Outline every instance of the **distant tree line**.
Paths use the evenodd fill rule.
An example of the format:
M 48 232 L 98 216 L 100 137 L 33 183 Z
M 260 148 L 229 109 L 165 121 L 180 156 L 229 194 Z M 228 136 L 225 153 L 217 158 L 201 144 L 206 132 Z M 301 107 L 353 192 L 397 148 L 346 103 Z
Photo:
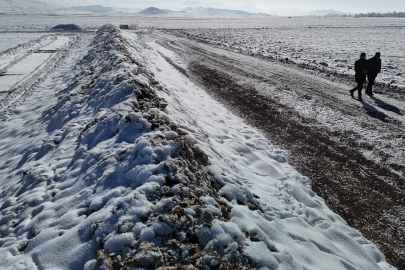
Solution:
M 356 14 L 355 16 L 356 18 L 365 17 L 405 17 L 405 12 L 399 12 L 393 11 L 395 12 L 382 13 L 378 13 L 374 12 L 370 13 L 364 13 Z
M 323 16 L 326 17 L 352 17 L 352 15 L 348 14 L 342 14 L 330 13 L 326 15 Z

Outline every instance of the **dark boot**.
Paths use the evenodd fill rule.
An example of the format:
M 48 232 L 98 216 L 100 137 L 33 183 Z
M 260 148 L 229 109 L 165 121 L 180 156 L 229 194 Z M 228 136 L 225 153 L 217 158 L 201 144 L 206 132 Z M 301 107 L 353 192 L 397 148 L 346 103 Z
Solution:
M 362 97 L 362 93 L 360 89 L 358 92 L 358 99 L 359 101 L 363 101 Z

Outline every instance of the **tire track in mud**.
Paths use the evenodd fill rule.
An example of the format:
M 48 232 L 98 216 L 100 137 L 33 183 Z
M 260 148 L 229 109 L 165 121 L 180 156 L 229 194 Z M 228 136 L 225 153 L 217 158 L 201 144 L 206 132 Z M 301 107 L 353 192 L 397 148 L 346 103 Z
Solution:
M 366 158 L 362 153 L 366 150 L 372 151 L 373 145 L 358 142 L 359 135 L 353 132 L 341 131 L 332 131 L 316 122 L 316 120 L 303 117 L 290 108 L 269 97 L 259 94 L 254 86 L 247 83 L 238 83 L 241 77 L 253 78 L 267 83 L 291 87 L 315 98 L 343 113 L 359 117 L 367 117 L 369 121 L 374 121 L 380 132 L 395 129 L 391 136 L 402 136 L 404 129 L 394 122 L 380 121 L 384 119 L 371 118 L 347 105 L 337 98 L 319 90 L 334 86 L 332 82 L 311 82 L 309 78 L 302 81 L 290 77 L 285 74 L 270 70 L 260 71 L 263 66 L 255 66 L 251 63 L 213 53 L 191 45 L 188 41 L 185 50 L 192 60 L 205 59 L 201 61 L 190 61 L 189 66 L 190 77 L 227 106 L 232 111 L 263 131 L 272 142 L 291 152 L 290 162 L 302 174 L 309 177 L 312 182 L 312 189 L 327 202 L 328 206 L 344 218 L 349 225 L 359 230 L 367 238 L 374 242 L 387 257 L 387 261 L 401 270 L 405 270 L 405 182 L 402 176 L 392 171 L 392 168 L 405 174 L 405 167 L 399 164 L 393 168 Z M 336 86 L 331 91 L 344 92 Z
M 262 80 L 276 85 L 280 87 L 285 87 L 286 85 L 293 86 L 295 90 L 299 90 L 304 95 L 315 96 L 329 106 L 346 113 L 349 112 L 355 116 L 364 115 L 350 106 L 343 105 L 340 99 L 330 93 L 337 93 L 345 96 L 349 96 L 349 90 L 355 85 L 351 80 L 347 89 L 342 91 L 342 84 L 338 85 L 329 78 L 322 76 L 322 74 L 311 74 L 310 70 L 305 71 L 310 73 L 296 73 L 292 74 L 292 67 L 281 65 L 280 63 L 272 61 L 263 61 L 263 59 L 216 48 L 210 45 L 205 45 L 205 47 L 210 47 L 211 51 L 205 49 L 197 42 L 179 37 L 163 35 L 165 37 L 175 40 L 179 44 L 185 48 L 183 50 L 164 42 L 157 42 L 161 45 L 180 54 L 194 54 L 194 57 L 199 56 L 202 60 L 208 58 L 212 62 L 227 66 L 229 70 L 235 70 L 238 65 L 242 64 L 245 68 L 238 68 L 238 72 L 248 74 L 252 78 Z M 396 123 L 394 119 L 387 119 L 387 115 L 374 109 L 365 107 L 364 110 L 372 117 L 383 121 L 386 123 L 392 122 Z M 391 111 L 397 114 L 404 113 L 400 109 L 372 98 L 378 107 Z M 318 80 L 315 89 L 313 80 L 316 75 Z M 329 93 L 324 91 L 320 91 L 316 89 L 329 89 Z M 391 128 L 398 129 L 397 125 L 391 125 Z M 232 58 L 232 56 L 238 55 L 238 59 Z M 404 132 L 405 130 L 401 128 L 400 132 Z M 251 71 L 256 70 L 254 75 Z M 153 36 L 159 38 L 158 34 Z M 276 73 L 273 69 L 280 71 Z M 391 96 L 393 93 L 387 93 Z M 379 92 L 377 88 L 375 92 Z M 299 68 L 294 69 L 299 71 Z M 339 106 L 334 105 L 339 103 Z M 248 67 L 249 72 L 246 71 Z
M 250 86 L 252 85 L 251 81 L 258 83 L 263 83 L 274 86 L 281 89 L 293 89 L 298 96 L 304 99 L 313 99 L 315 103 L 329 108 L 355 120 L 357 126 L 366 127 L 367 132 L 373 132 L 377 131 L 385 143 L 392 144 L 391 139 L 395 138 L 402 141 L 401 143 L 405 149 L 405 141 L 403 140 L 405 132 L 404 123 L 392 118 L 377 110 L 371 105 L 365 102 L 362 103 L 363 108 L 356 107 L 352 105 L 347 104 L 348 97 L 347 91 L 342 89 L 345 85 L 336 83 L 323 78 L 321 82 L 312 74 L 301 74 L 297 72 L 289 67 L 284 67 L 278 64 L 271 63 L 242 55 L 234 58 L 224 55 L 230 52 L 225 51 L 220 53 L 217 58 L 215 53 L 200 47 L 195 50 L 195 43 L 190 45 L 191 41 L 183 41 L 187 44 L 186 49 L 179 52 L 179 48 L 174 48 L 167 44 L 166 49 L 173 49 L 182 55 L 189 55 L 190 61 L 199 61 L 215 69 L 219 67 L 226 74 L 233 77 L 235 81 L 247 81 Z M 398 158 L 388 155 L 379 149 L 387 147 L 381 144 L 373 145 L 378 152 L 378 156 L 383 157 L 381 163 L 388 163 L 393 169 L 404 172 L 405 166 L 401 165 L 404 157 L 398 161 Z M 404 115 L 399 109 L 372 96 L 372 100 L 382 102 L 378 107 L 391 109 L 391 111 L 398 115 Z M 315 89 L 329 89 L 329 93 L 325 91 L 318 91 Z M 277 79 L 272 78 L 269 74 L 277 74 Z M 252 64 L 249 60 L 255 61 L 256 65 Z M 271 68 L 280 70 L 280 72 L 274 71 Z M 162 41 L 158 44 L 164 45 Z M 333 94 L 338 92 L 338 96 Z M 293 76 L 299 76 L 297 79 Z
M 346 91 L 342 91 L 341 87 L 337 86 L 332 82 L 322 78 L 322 82 L 318 79 L 315 84 L 313 80 L 313 75 L 304 76 L 296 72 L 294 79 L 290 77 L 289 70 L 286 68 L 283 73 L 272 71 L 272 67 L 280 68 L 280 66 L 272 66 L 271 63 L 261 61 L 252 57 L 248 60 L 254 60 L 259 66 L 255 65 L 248 61 L 245 61 L 240 58 L 236 59 L 213 53 L 198 47 L 188 45 L 188 48 L 193 51 L 193 54 L 202 57 L 202 62 L 216 63 L 213 65 L 225 67 L 226 71 L 235 70 L 240 75 L 271 84 L 281 88 L 285 87 L 292 88 L 300 95 L 306 97 L 314 97 L 319 101 L 334 109 L 346 114 L 353 116 L 360 117 L 364 116 L 364 113 L 350 106 L 343 104 L 341 100 L 325 91 L 317 90 L 318 89 L 327 89 L 332 93 L 337 93 L 349 96 L 349 86 Z M 364 107 L 364 109 L 369 116 L 378 121 L 376 126 L 379 128 L 388 127 L 404 135 L 405 129 L 398 126 L 396 119 L 390 119 L 385 113 Z M 390 108 L 389 106 L 382 106 L 384 109 L 392 111 L 397 114 L 402 113 L 397 107 Z M 380 121 L 384 122 L 385 126 L 379 126 Z M 244 66 L 244 68 L 236 68 L 239 66 Z M 245 71 L 248 69 L 252 70 L 249 72 Z

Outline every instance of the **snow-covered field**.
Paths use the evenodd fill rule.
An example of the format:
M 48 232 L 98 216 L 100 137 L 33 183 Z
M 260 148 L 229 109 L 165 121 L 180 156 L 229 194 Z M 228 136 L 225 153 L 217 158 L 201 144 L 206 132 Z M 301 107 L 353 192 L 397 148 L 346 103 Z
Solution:
M 1 39 L 0 46 L 0 53 L 11 48 L 13 48 L 21 44 L 27 43 L 31 41 L 39 38 L 47 34 L 42 33 L 6 33 L 2 32 L 4 33 L 0 33 L 0 41 Z
M 288 58 L 289 62 L 310 68 L 317 68 L 339 73 L 352 75 L 354 62 L 361 52 L 366 52 L 370 58 L 378 51 L 382 53 L 383 65 L 383 70 L 377 81 L 396 86 L 405 87 L 405 56 L 403 52 L 403 45 L 405 41 L 405 20 L 400 18 L 371 19 L 367 18 L 286 18 L 279 17 L 263 18 L 207 18 L 203 17 L 193 18 L 169 17 L 157 18 L 130 16 L 126 15 L 120 16 L 85 16 L 61 15 L 57 16 L 37 15 L 0 15 L 0 31 L 42 31 L 47 30 L 60 23 L 74 23 L 86 29 L 95 29 L 104 23 L 121 24 L 133 24 L 138 23 L 141 27 L 171 29 L 182 29 L 177 34 L 197 39 L 236 51 L 281 60 Z
M 405 43 L 405 20 L 398 20 L 389 26 L 381 26 L 379 19 L 367 25 L 360 25 L 353 19 L 352 27 L 338 25 L 332 26 L 322 24 L 305 27 L 284 27 L 257 29 L 200 29 L 175 31 L 177 34 L 247 54 L 284 61 L 297 64 L 302 67 L 323 69 L 342 74 L 354 74 L 353 67 L 361 52 L 366 52 L 369 58 L 373 57 L 375 52 L 381 52 L 383 61 L 382 72 L 377 81 L 399 86 L 405 87 L 405 55 L 401 44 Z
M 15 46 L 8 45 L 9 48 L 1 52 L 0 53 L 0 70 L 4 71 L 7 67 L 7 66 L 11 65 L 15 62 L 25 57 L 31 53 L 52 42 L 56 37 L 53 35 L 42 35 L 42 37 L 25 43 L 22 43 L 14 47 Z
M 123 24 L 128 24 L 135 23 L 139 20 L 138 17 L 130 16 L 118 16 L 96 15 L 46 15 L 42 14 L 38 15 L 7 15 L 0 15 L 0 31 L 6 32 L 15 31 L 24 31 L 28 32 L 37 31 L 45 31 L 49 30 L 55 26 L 61 24 L 76 24 L 87 30 L 94 30 L 106 23 L 111 23 L 116 25 Z
M 143 39 L 141 33 L 123 32 L 111 26 L 104 26 L 96 34 L 78 33 L 74 43 L 58 56 L 55 67 L 42 71 L 47 74 L 35 83 L 19 103 L 4 103 L 2 110 L 6 121 L 0 124 L 0 269 L 104 269 L 118 267 L 154 269 L 158 266 L 176 266 L 185 269 L 314 269 L 394 269 L 386 263 L 383 254 L 369 241 L 328 208 L 323 200 L 310 190 L 310 179 L 301 175 L 289 165 L 287 153 L 271 144 L 260 132 L 229 111 L 167 62 L 162 56 L 173 53 L 156 44 Z M 56 50 L 68 41 L 57 35 L 49 46 Z
M 41 50 L 34 53 L 29 53 L 20 61 L 14 64 L 4 65 L 4 67 L 0 66 L 2 69 L 2 75 L 0 78 L 0 93 L 4 93 L 11 89 L 15 84 L 20 83 L 26 78 L 40 69 L 41 66 L 44 66 L 55 53 L 49 51 L 54 51 L 60 49 L 69 42 L 70 37 L 66 36 L 57 36 L 54 40 L 45 46 L 41 47 Z M 19 54 L 12 54 L 15 56 Z

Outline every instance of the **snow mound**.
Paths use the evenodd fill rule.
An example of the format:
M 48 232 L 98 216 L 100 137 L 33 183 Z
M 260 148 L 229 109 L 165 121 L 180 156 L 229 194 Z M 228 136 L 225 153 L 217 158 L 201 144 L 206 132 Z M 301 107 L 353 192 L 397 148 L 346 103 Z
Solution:
M 143 67 L 138 55 L 141 49 L 128 43 L 119 29 L 110 24 L 99 29 L 86 56 L 72 68 L 77 79 L 57 94 L 58 101 L 39 116 L 40 122 L 45 123 L 48 137 L 35 147 L 27 148 L 7 180 L 1 178 L 0 247 L 0 269 L 95 269 L 108 269 L 122 265 L 128 268 L 185 267 L 193 266 L 199 268 L 209 265 L 223 269 L 242 269 L 270 264 L 275 267 L 277 262 L 270 250 L 253 257 L 244 251 L 249 244 L 254 248 L 263 248 L 248 238 L 235 223 L 230 222 L 231 205 L 218 194 L 206 167 L 209 163 L 208 158 L 195 143 L 186 138 L 187 134 L 167 118 L 159 108 L 163 100 L 156 95 L 159 86 L 153 75 Z M 243 203 L 255 209 L 260 209 L 252 195 Z
M 52 30 L 65 31 L 82 31 L 82 28 L 79 26 L 75 24 L 60 24 L 52 28 Z

